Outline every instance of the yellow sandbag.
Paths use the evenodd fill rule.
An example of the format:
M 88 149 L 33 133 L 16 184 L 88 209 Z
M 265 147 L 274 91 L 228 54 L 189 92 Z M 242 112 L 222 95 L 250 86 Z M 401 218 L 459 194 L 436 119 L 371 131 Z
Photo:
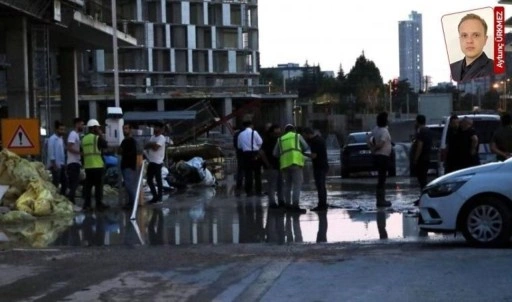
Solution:
M 16 208 L 19 210 L 24 211 L 35 216 L 43 216 L 52 214 L 52 195 L 50 191 L 44 187 L 44 181 L 34 181 L 28 185 L 27 190 L 20 196 L 16 202 Z
M 23 192 L 24 191 L 22 191 L 16 187 L 11 186 L 6 192 L 3 197 L 1 201 L 1 204 L 12 209 L 15 207 L 16 200 L 20 197 Z
M 51 179 L 52 181 L 50 174 L 42 162 L 33 161 L 35 162 L 30 162 L 30 163 L 35 170 L 37 171 L 40 178 L 46 181 L 51 183 Z
M 25 159 L 21 158 L 17 155 L 11 152 L 4 148 L 0 153 L 0 184 L 14 186 L 18 188 L 23 191 L 25 190 L 29 183 L 37 180 L 41 178 L 35 167 L 31 165 L 29 161 Z
M 65 197 L 59 194 L 58 194 L 56 198 L 53 201 L 53 215 L 60 216 L 67 216 L 72 215 L 74 214 L 73 210 L 73 206 L 71 202 Z

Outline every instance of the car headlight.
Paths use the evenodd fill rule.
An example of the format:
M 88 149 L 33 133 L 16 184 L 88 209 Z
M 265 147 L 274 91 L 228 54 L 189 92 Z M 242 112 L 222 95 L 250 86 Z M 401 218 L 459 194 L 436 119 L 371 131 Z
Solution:
M 426 188 L 425 187 L 424 194 L 428 194 L 430 198 L 442 197 L 447 196 L 455 192 L 470 179 L 474 175 L 465 175 L 460 177 L 459 177 L 436 184 Z

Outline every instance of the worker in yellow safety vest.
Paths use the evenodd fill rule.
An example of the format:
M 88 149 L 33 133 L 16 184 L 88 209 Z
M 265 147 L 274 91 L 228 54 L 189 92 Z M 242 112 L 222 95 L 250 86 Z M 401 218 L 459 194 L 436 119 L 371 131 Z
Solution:
M 91 203 L 91 197 L 92 187 L 95 186 L 95 192 L 96 210 L 104 210 L 109 207 L 103 203 L 103 182 L 105 166 L 102 155 L 102 151 L 108 147 L 107 143 L 103 136 L 99 122 L 95 119 L 90 119 L 87 123 L 88 133 L 82 139 L 81 143 L 83 152 L 84 166 L 86 177 L 83 192 L 84 202 L 83 211 L 88 211 L 92 210 Z
M 274 156 L 279 158 L 280 164 L 280 168 L 284 182 L 284 189 L 285 206 L 288 211 L 301 213 L 305 213 L 307 210 L 299 208 L 300 192 L 303 181 L 303 169 L 305 161 L 305 156 L 310 157 L 310 150 L 309 146 L 301 135 L 296 132 L 295 126 L 288 124 L 285 128 L 285 134 L 278 139 L 273 151 Z

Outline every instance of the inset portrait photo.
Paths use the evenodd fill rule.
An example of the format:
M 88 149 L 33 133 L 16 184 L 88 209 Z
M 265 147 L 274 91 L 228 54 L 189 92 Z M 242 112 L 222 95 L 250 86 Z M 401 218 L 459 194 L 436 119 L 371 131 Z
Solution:
M 477 9 L 444 15 L 442 18 L 442 24 L 450 67 L 452 80 L 459 82 L 466 82 L 478 78 L 489 76 L 494 74 L 494 63 L 493 59 L 494 51 L 494 10 L 490 7 Z

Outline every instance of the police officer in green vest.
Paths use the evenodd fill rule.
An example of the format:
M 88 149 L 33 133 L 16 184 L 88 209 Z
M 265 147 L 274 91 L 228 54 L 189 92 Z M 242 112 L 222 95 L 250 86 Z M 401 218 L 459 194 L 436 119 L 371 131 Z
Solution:
M 274 156 L 279 158 L 280 162 L 280 168 L 282 172 L 282 176 L 284 181 L 284 188 L 283 188 L 286 206 L 286 210 L 294 212 L 305 213 L 307 210 L 299 208 L 300 193 L 303 180 L 303 169 L 305 161 L 305 156 L 310 156 L 310 150 L 309 146 L 301 135 L 297 133 L 295 127 L 289 123 L 285 128 L 285 134 L 280 137 L 277 142 L 273 152 Z
M 86 177 L 83 191 L 84 203 L 83 210 L 92 210 L 91 205 L 91 197 L 92 187 L 95 186 L 95 192 L 96 210 L 103 210 L 109 208 L 103 202 L 103 182 L 105 166 L 102 155 L 102 151 L 108 148 L 107 143 L 102 134 L 99 122 L 95 119 L 90 119 L 87 123 L 88 133 L 82 139 L 81 143 L 83 152 L 84 166 Z

